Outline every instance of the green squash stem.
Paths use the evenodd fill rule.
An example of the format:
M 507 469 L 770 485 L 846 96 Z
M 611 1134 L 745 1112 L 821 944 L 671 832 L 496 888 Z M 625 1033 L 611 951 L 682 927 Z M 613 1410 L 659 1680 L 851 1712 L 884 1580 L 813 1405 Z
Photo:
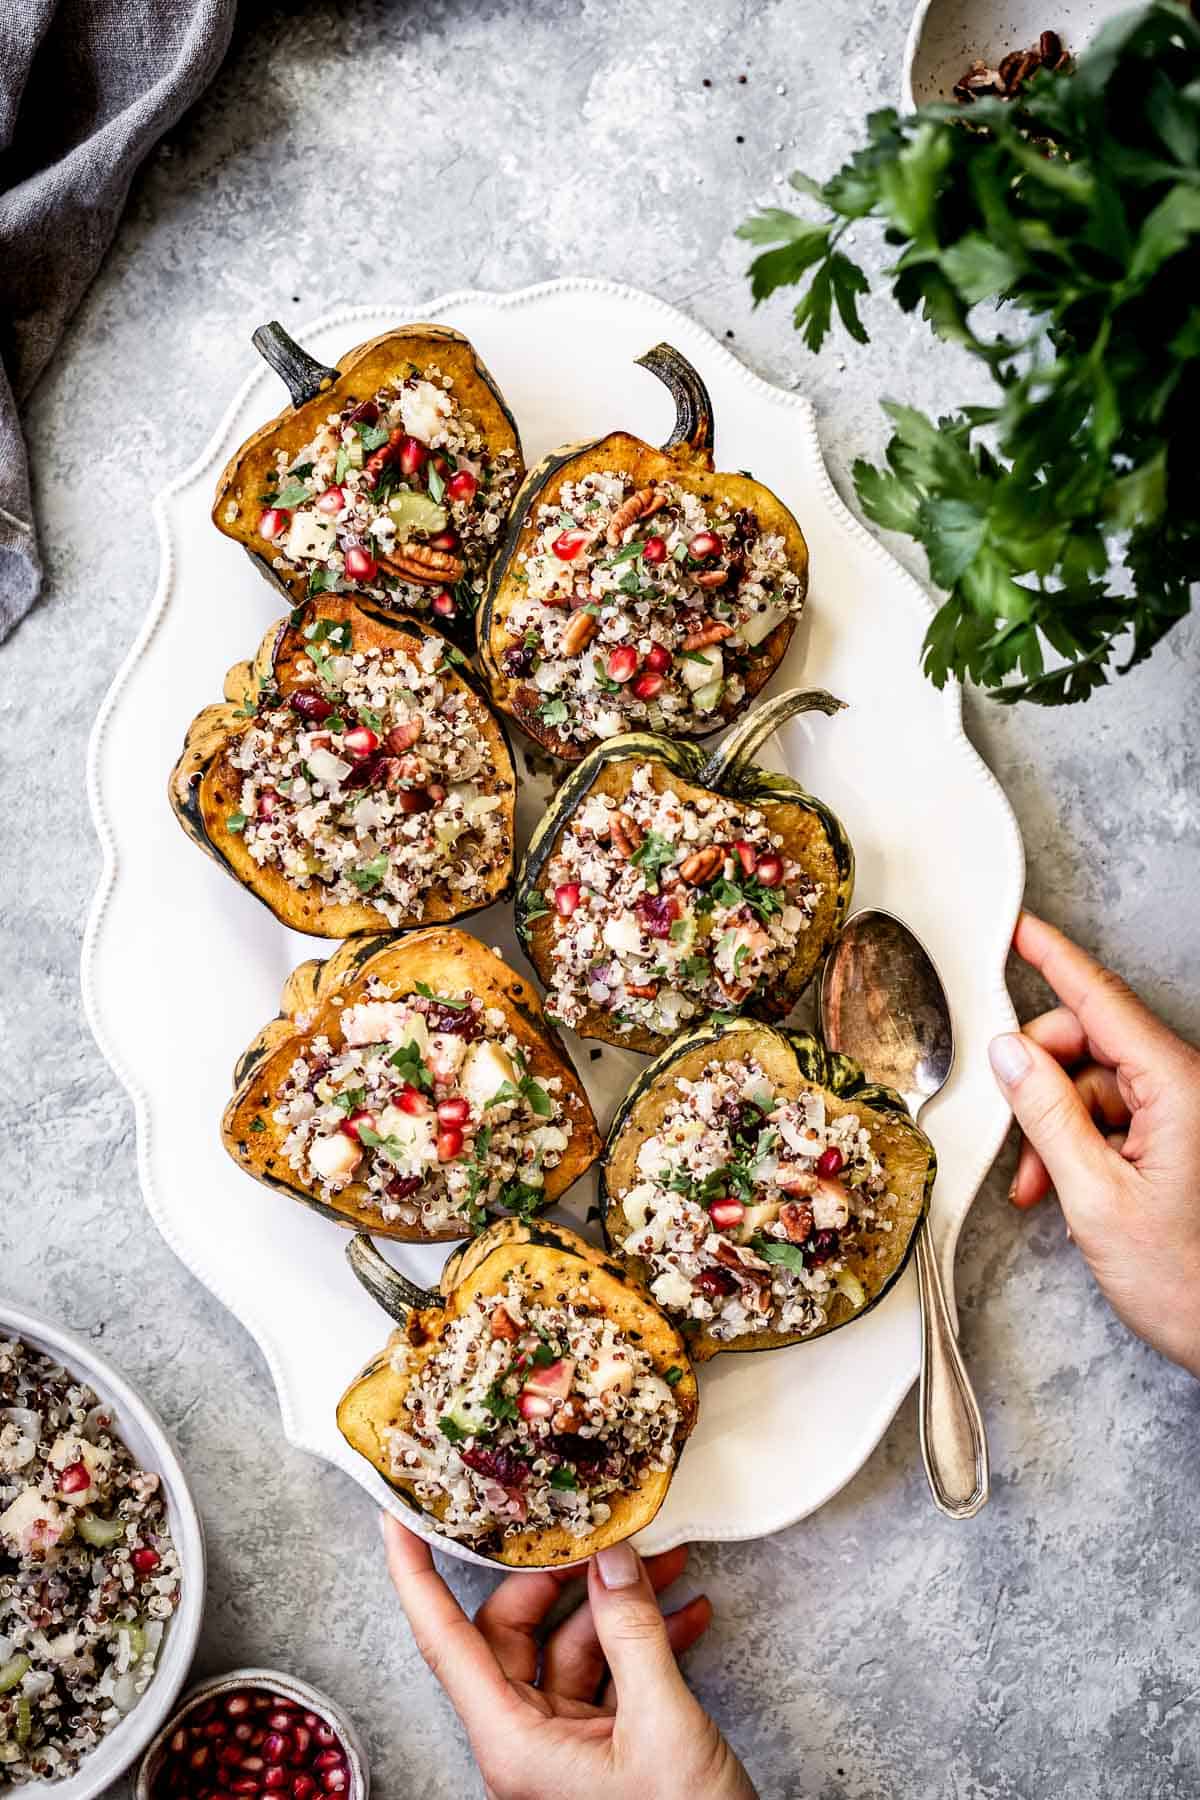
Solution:
M 792 689 L 758 706 L 734 728 L 705 762 L 698 778 L 699 784 L 723 792 L 732 792 L 753 762 L 756 752 L 788 719 L 803 712 L 818 711 L 832 717 L 847 705 L 825 690 Z
M 355 1234 L 346 1247 L 346 1256 L 357 1279 L 378 1305 L 400 1324 L 406 1324 L 411 1312 L 444 1305 L 443 1297 L 438 1293 L 423 1289 L 408 1280 L 384 1258 L 367 1235 L 361 1232 Z
M 293 340 L 279 322 L 272 321 L 256 329 L 252 337 L 254 347 L 278 376 L 284 381 L 294 406 L 298 408 L 314 398 L 339 378 L 339 370 L 321 364 Z
M 697 371 L 677 349 L 664 342 L 652 348 L 634 361 L 657 377 L 667 387 L 676 404 L 676 421 L 671 434 L 662 446 L 663 452 L 672 452 L 684 448 L 710 470 L 713 466 L 714 426 L 712 402 L 705 384 Z

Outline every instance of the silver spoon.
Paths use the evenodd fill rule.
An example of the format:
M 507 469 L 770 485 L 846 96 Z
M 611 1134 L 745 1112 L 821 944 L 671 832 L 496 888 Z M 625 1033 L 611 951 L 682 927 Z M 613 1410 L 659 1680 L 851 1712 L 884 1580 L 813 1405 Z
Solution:
M 864 909 L 849 919 L 828 956 L 822 975 L 819 1001 L 824 1040 L 832 1050 L 851 1056 L 876 1080 L 899 1091 L 915 1119 L 948 1079 L 954 1059 L 953 1030 L 944 985 L 925 947 L 899 919 L 879 909 Z M 919 1399 L 920 1444 L 935 1506 L 953 1518 L 970 1518 L 985 1504 L 989 1493 L 989 1461 L 983 1421 L 954 1333 L 928 1225 L 919 1230 L 915 1250 L 922 1314 L 922 1354 Z

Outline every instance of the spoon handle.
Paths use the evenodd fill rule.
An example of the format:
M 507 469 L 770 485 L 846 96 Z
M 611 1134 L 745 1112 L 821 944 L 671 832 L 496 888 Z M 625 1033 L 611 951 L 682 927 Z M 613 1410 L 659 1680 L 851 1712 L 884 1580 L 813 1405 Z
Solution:
M 921 1449 L 934 1502 L 945 1515 L 962 1520 L 975 1515 L 987 1501 L 989 1493 L 989 1460 L 983 1420 L 954 1332 L 927 1223 L 918 1234 L 916 1256 L 922 1312 L 922 1351 L 919 1403 Z

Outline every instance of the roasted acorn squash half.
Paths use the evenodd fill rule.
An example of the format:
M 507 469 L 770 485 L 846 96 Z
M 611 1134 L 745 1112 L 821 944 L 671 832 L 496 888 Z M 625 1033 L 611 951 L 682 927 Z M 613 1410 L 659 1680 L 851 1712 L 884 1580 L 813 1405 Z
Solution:
M 683 1329 L 694 1361 L 723 1352 L 769 1349 L 822 1336 L 866 1315 L 901 1275 L 925 1219 L 936 1170 L 935 1151 L 894 1090 L 871 1083 L 854 1060 L 828 1051 L 811 1035 L 746 1020 L 710 1021 L 679 1039 L 636 1080 L 613 1120 L 602 1162 L 599 1205 L 608 1248 Z
M 680 1333 L 613 1260 L 564 1227 L 542 1222 L 500 1221 L 447 1261 L 438 1294 L 421 1291 L 398 1274 L 362 1235 L 352 1240 L 347 1253 L 362 1283 L 401 1326 L 352 1384 L 338 1406 L 338 1426 L 349 1443 L 377 1469 L 402 1501 L 437 1531 L 455 1538 L 489 1560 L 514 1568 L 554 1568 L 578 1562 L 646 1527 L 660 1509 L 699 1408 L 696 1381 Z M 480 1342 L 489 1388 L 477 1373 L 448 1392 L 437 1362 L 463 1340 Z M 424 1476 L 447 1470 L 460 1486 L 459 1516 L 447 1518 L 453 1503 L 447 1493 L 418 1494 L 421 1465 L 402 1461 L 405 1450 L 428 1461 Z M 631 1390 L 663 1434 L 667 1454 L 648 1454 L 636 1408 L 626 1405 Z M 606 1477 L 594 1454 L 598 1443 L 617 1453 L 617 1487 L 602 1492 Z M 570 1342 L 558 1323 L 569 1306 L 575 1318 Z M 563 1521 L 584 1509 L 576 1532 Z M 536 1455 L 544 1461 L 541 1475 L 529 1467 Z M 588 1436 L 575 1428 L 587 1417 Z
M 430 628 L 341 595 L 325 594 L 270 628 L 252 662 L 236 664 L 225 679 L 225 701 L 205 708 L 192 723 L 169 784 L 170 803 L 185 831 L 288 926 L 314 935 L 335 938 L 463 918 L 511 892 L 516 781 L 506 733 L 458 651 Z M 286 781 L 272 772 L 273 761 L 286 770 Z
M 235 1065 L 235 1090 L 222 1120 L 222 1143 L 242 1169 L 341 1225 L 407 1241 L 440 1241 L 468 1237 L 493 1213 L 532 1212 L 555 1202 L 596 1159 L 601 1142 L 586 1094 L 566 1052 L 544 1017 L 535 989 L 478 940 L 462 930 L 435 928 L 404 936 L 351 939 L 326 959 L 301 963 L 284 984 L 280 1014 L 256 1036 Z
M 564 780 L 532 838 L 517 881 L 517 933 L 547 991 L 549 1014 L 584 1035 L 653 1055 L 683 1029 L 714 1011 L 742 1011 L 767 1019 L 786 1016 L 811 978 L 846 916 L 853 885 L 853 854 L 845 829 L 829 809 L 789 777 L 768 773 L 753 761 L 757 748 L 788 716 L 813 708 L 832 715 L 842 704 L 825 693 L 792 691 L 763 704 L 712 753 L 649 733 L 627 734 L 597 747 Z
M 319 364 L 275 321 L 254 332 L 254 346 L 287 386 L 293 404 L 254 433 L 235 454 L 219 477 L 211 516 L 219 530 L 243 546 L 262 573 L 295 604 L 325 590 L 355 592 L 397 612 L 430 618 L 466 648 L 474 642 L 474 615 L 486 570 L 524 470 L 518 429 L 498 387 L 465 336 L 443 325 L 415 324 L 397 328 L 347 352 L 336 369 Z
M 637 361 L 668 386 L 678 409 L 675 429 L 660 450 L 624 430 L 556 450 L 529 473 L 515 501 L 504 543 L 492 565 L 478 619 L 479 650 L 497 704 L 552 755 L 576 762 L 598 741 L 645 728 L 675 737 L 698 737 L 722 728 L 747 707 L 782 661 L 807 594 L 808 552 L 799 524 L 779 498 L 747 473 L 713 472 L 713 404 L 698 373 L 675 348 L 662 343 Z

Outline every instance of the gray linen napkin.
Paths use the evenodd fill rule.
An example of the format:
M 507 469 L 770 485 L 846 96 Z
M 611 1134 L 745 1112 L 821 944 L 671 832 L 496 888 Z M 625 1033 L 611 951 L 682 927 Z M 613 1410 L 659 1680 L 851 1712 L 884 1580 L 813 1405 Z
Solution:
M 236 0 L 0 0 L 0 640 L 7 634 L 37 598 L 41 569 L 31 508 L 28 460 L 17 413 L 48 362 L 109 245 L 133 175 L 158 138 L 176 122 L 215 75 L 229 42 Z

